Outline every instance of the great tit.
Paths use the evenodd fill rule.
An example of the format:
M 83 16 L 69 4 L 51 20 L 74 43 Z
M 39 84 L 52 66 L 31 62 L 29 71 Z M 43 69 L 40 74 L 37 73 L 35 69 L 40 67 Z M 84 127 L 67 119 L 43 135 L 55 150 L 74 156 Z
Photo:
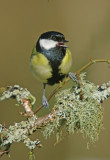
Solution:
M 55 85 L 53 84 L 58 83 L 64 79 L 68 74 L 69 73 L 69 76 L 74 80 L 77 81 L 75 75 L 70 72 L 70 74 L 69 72 L 71 67 L 72 63 L 72 58 L 71 53 L 69 49 L 65 44 L 66 43 L 69 41 L 65 40 L 65 36 L 62 33 L 54 31 L 49 31 L 44 33 L 39 37 L 39 38 L 32 51 L 31 57 L 30 60 L 30 67 L 32 72 L 35 77 L 43 83 L 43 92 L 42 103 L 44 107 L 46 107 L 48 106 L 48 102 L 46 97 L 45 96 L 45 90 L 46 84 L 51 85 Z

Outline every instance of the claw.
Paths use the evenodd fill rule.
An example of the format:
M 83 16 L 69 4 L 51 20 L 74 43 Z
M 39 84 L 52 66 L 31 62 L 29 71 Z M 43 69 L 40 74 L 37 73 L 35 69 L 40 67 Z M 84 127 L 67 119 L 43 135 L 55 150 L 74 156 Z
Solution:
M 71 79 L 77 83 L 78 83 L 78 81 L 74 73 L 70 72 L 69 71 L 69 76 Z
M 49 104 L 46 97 L 44 95 L 42 98 L 42 104 L 46 109 L 49 105 Z

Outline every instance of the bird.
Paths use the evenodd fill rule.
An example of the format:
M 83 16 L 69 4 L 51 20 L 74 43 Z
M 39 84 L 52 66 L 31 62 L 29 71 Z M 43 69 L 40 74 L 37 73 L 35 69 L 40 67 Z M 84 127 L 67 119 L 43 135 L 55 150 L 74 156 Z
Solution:
M 34 46 L 30 59 L 30 69 L 36 79 L 37 79 L 43 83 L 43 89 L 42 104 L 44 107 L 48 107 L 49 105 L 49 104 L 45 95 L 45 89 L 46 85 L 53 85 L 62 81 L 63 81 L 64 78 L 69 75 L 74 81 L 77 81 L 77 79 L 74 73 L 70 72 L 69 72 L 72 65 L 72 56 L 70 51 L 67 45 L 64 44 L 68 42 L 70 42 L 66 40 L 64 35 L 62 33 L 55 31 L 47 31 L 49 32 L 42 33 L 38 39 L 37 43 Z

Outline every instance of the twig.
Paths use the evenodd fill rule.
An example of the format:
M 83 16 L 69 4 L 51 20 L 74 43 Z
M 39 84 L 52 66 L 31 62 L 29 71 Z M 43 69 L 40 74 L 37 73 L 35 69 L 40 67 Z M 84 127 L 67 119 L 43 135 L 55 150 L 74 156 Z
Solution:
M 10 152 L 7 150 L 6 151 L 4 150 L 5 151 L 0 150 L 0 158 L 5 154 Z
M 93 64 L 94 64 L 98 62 L 105 62 L 109 64 L 110 64 L 110 59 L 96 59 L 94 60 L 90 59 L 90 62 L 85 65 L 80 69 L 75 72 L 75 75 L 78 75 L 79 74 Z M 54 96 L 59 89 L 63 87 L 63 85 L 65 85 L 70 79 L 70 77 L 67 77 L 65 81 L 63 82 L 53 91 L 52 92 L 48 98 L 48 101 Z M 39 111 L 41 111 L 39 110 L 43 108 L 43 105 L 42 105 L 38 107 L 34 113 L 35 114 Z M 61 84 L 62 84 L 62 85 L 61 86 Z
M 61 85 L 59 85 L 50 95 L 48 98 L 48 102 L 55 94 L 61 87 Z M 43 105 L 42 105 L 38 107 L 34 113 L 35 114 L 41 109 L 43 108 Z
M 78 74 L 83 71 L 87 68 L 93 64 L 97 63 L 98 62 L 105 62 L 109 64 L 110 64 L 110 59 L 96 59 L 94 60 L 90 59 L 90 62 L 85 65 L 80 69 L 76 71 L 76 74 Z

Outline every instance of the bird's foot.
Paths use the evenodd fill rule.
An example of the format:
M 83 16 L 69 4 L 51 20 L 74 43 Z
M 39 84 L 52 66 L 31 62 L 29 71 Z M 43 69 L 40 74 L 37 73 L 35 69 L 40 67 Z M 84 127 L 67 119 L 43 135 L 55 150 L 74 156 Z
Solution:
M 44 95 L 42 98 L 42 104 L 46 109 L 49 105 L 49 104 L 46 97 Z
M 77 83 L 78 83 L 78 81 L 74 73 L 70 72 L 68 73 L 70 74 L 68 74 L 71 79 Z

